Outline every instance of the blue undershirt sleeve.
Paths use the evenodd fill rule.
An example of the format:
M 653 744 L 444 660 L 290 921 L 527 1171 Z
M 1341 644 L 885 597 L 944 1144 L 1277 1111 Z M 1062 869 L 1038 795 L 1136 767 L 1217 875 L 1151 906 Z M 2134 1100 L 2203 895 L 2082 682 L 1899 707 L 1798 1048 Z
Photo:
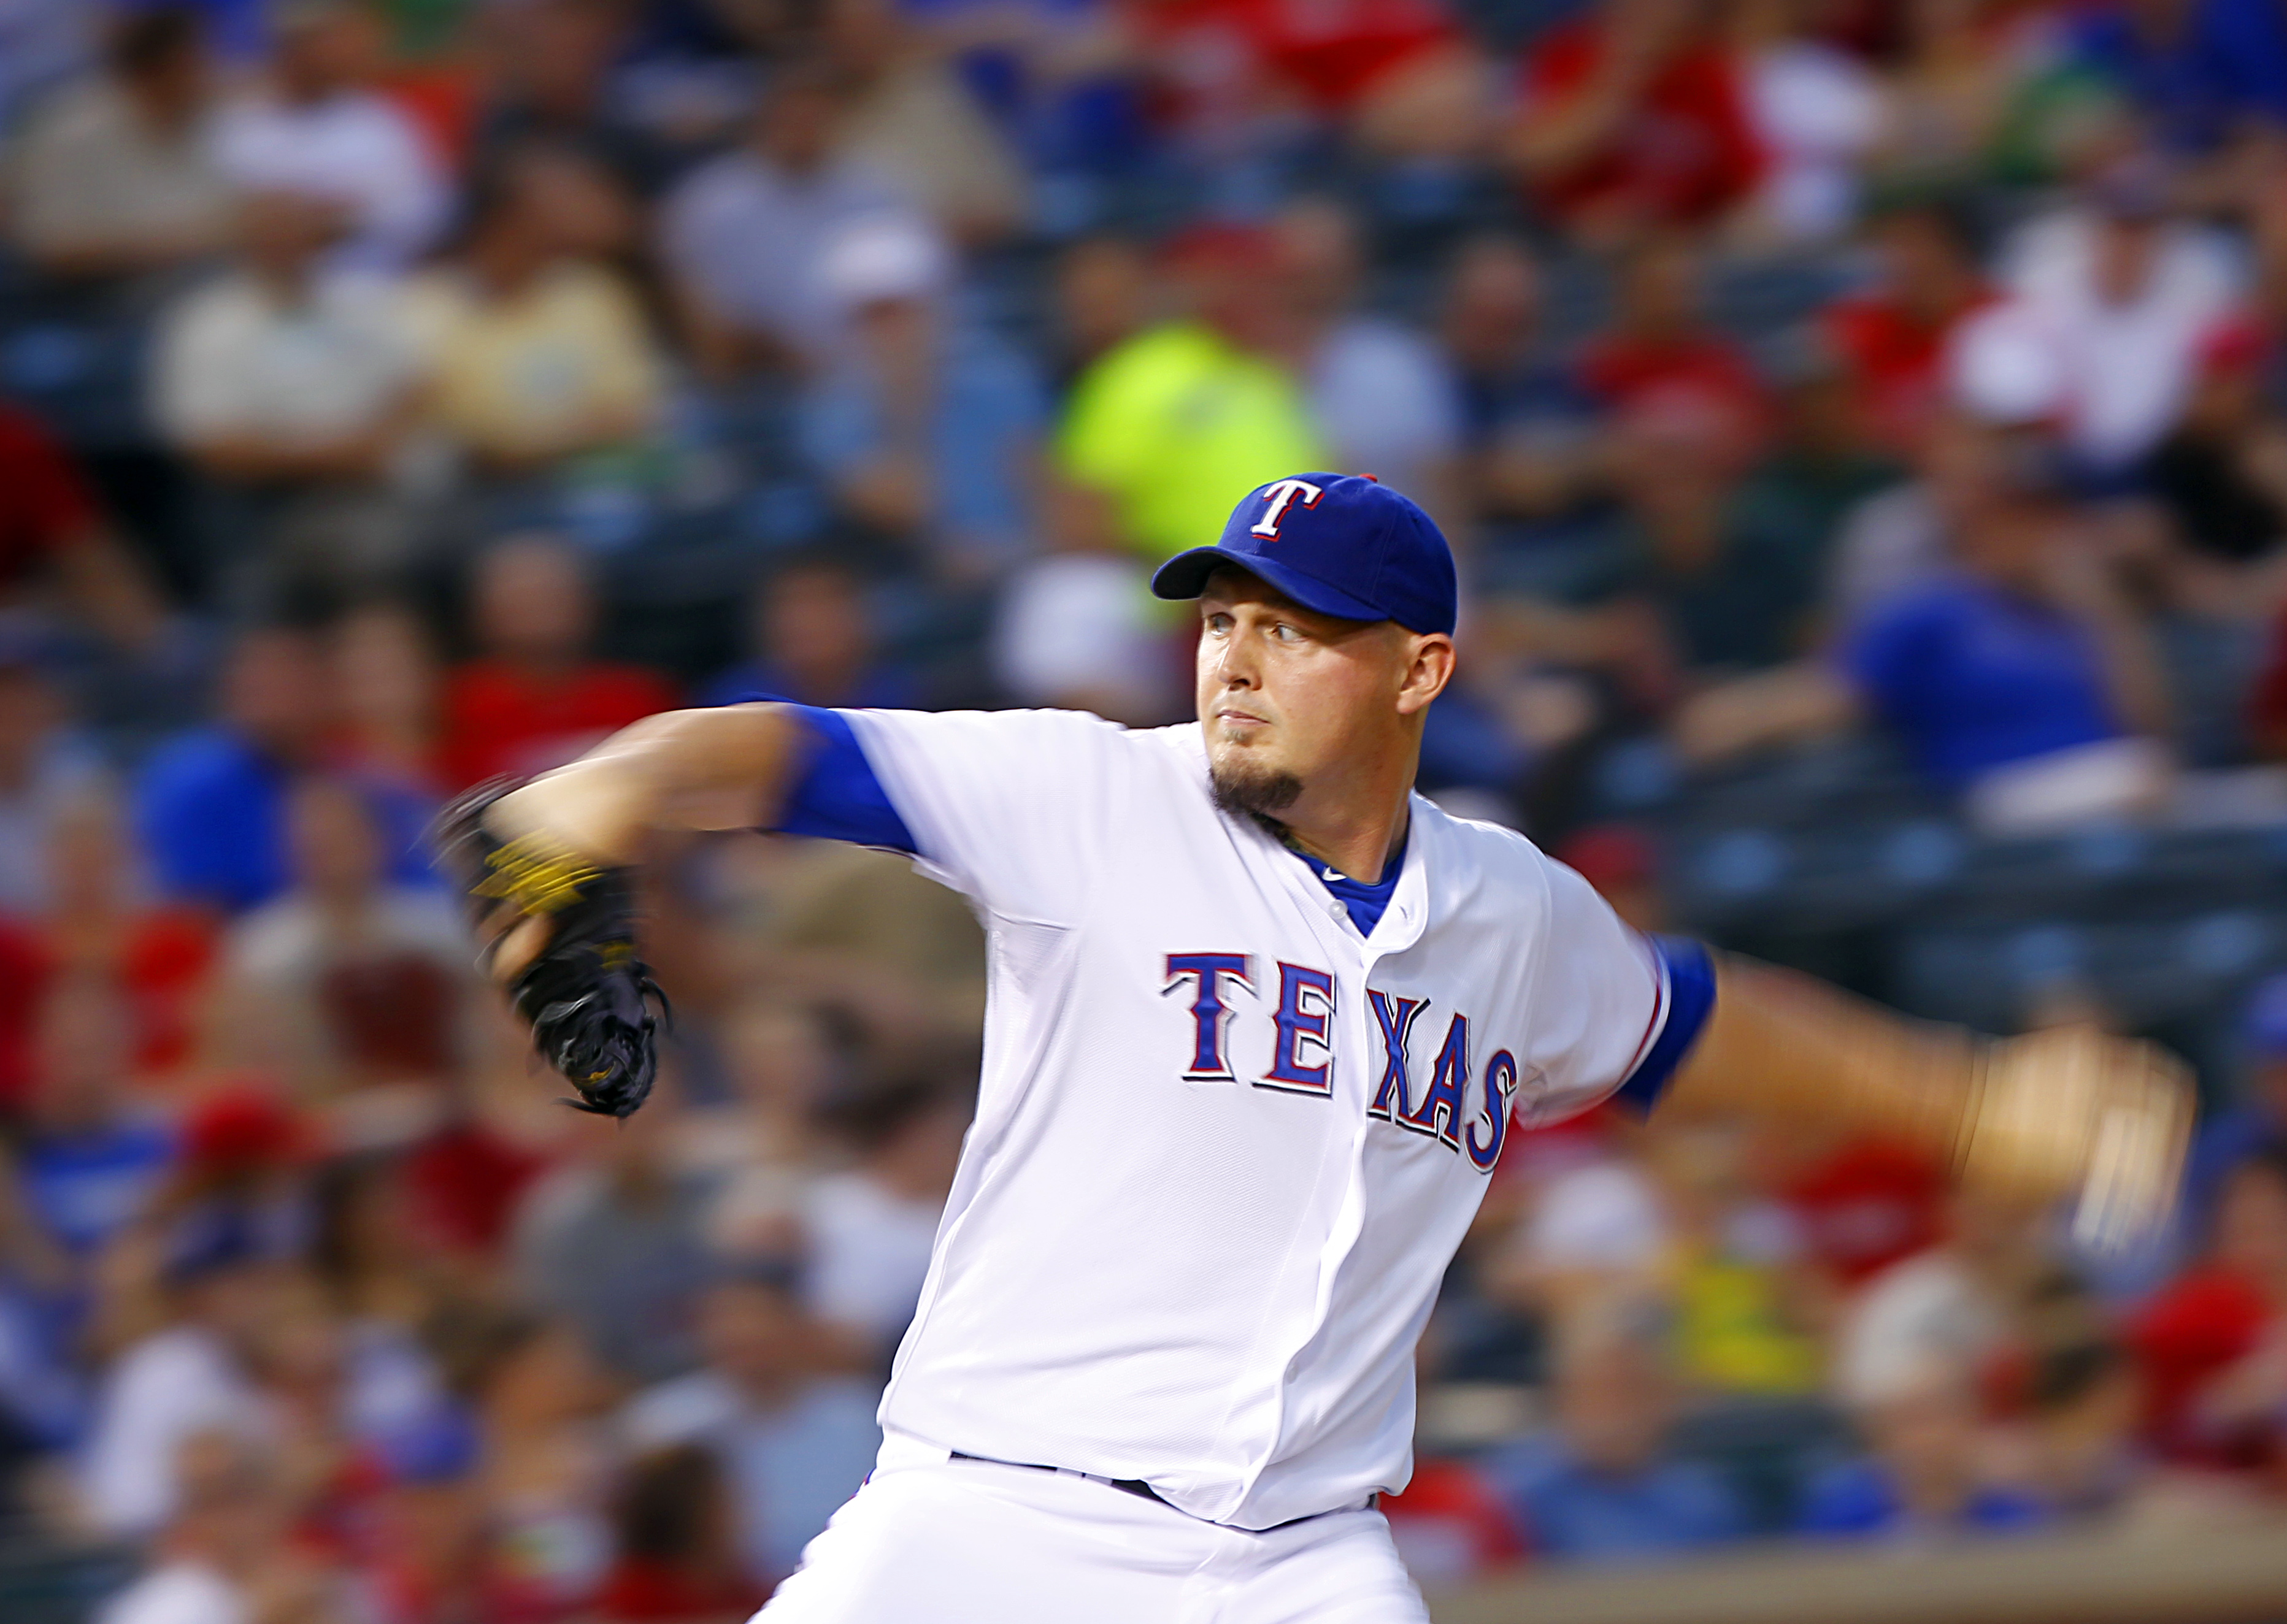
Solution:
M 833 840 L 915 855 L 917 843 L 864 753 L 846 716 L 835 710 L 790 705 L 785 708 L 804 725 L 814 739 L 814 749 L 788 792 L 782 813 L 771 832 Z
M 1662 1029 L 1634 1069 L 1611 1097 L 1641 1115 L 1650 1112 L 1696 1042 L 1715 1002 L 1714 969 L 1708 951 L 1699 942 L 1662 935 L 1649 940 L 1666 973 L 1667 1010 Z

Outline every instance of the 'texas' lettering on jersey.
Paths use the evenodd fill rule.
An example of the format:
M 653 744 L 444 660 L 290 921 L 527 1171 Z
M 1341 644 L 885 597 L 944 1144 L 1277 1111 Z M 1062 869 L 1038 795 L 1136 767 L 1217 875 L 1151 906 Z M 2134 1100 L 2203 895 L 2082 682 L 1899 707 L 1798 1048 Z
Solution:
M 1367 1116 L 1435 1139 L 1488 1174 L 1500 1158 L 1519 1080 L 1519 1063 L 1507 1049 L 1494 1052 L 1478 1072 L 1473 1062 L 1469 1018 L 1460 1011 L 1452 1013 L 1418 1093 L 1413 1041 L 1414 1029 L 1430 1009 L 1429 1002 L 1369 989 L 1366 993 L 1380 1041 L 1381 1068 Z M 1279 961 L 1271 1062 L 1254 1087 L 1331 1097 L 1336 981 L 1326 970 Z M 1235 1012 L 1228 997 L 1233 985 L 1257 992 L 1252 958 L 1234 951 L 1167 954 L 1162 994 L 1191 989 L 1192 1041 L 1184 1081 L 1237 1082 L 1231 1058 L 1230 1029 Z

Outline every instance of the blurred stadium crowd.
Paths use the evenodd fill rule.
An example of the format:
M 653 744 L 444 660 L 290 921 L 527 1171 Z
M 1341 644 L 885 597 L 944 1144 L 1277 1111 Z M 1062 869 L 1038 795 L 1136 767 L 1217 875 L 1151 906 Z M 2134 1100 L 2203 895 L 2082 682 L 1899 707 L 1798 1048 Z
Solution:
M 966 1116 L 986 950 L 965 907 L 882 855 L 790 840 L 707 842 L 659 854 L 650 948 L 681 1013 L 669 1084 L 621 1130 L 555 1108 L 491 997 L 417 843 L 439 799 L 490 774 L 545 769 L 652 710 L 767 694 L 839 706 L 1073 705 L 1144 725 L 1188 715 L 1185 627 L 1144 592 L 1149 564 L 1210 533 L 1248 486 L 1307 468 L 1373 471 L 1434 511 L 1463 558 L 1462 675 L 1432 714 L 1424 787 L 1550 845 L 1644 926 L 1690 929 L 1989 1031 L 2082 1018 L 2162 1036 L 2199 1063 L 2208 1115 L 2175 1232 L 2134 1258 L 2075 1257 L 2046 1218 L 1967 1204 L 1896 1147 L 1604 1117 L 1515 1138 L 1424 1347 L 1421 1467 L 1390 1511 L 1410 1563 L 1434 1587 L 1519 1561 L 1619 1560 L 1768 1536 L 1894 1538 L 2257 1511 L 2287 1485 L 2287 6 L 2230 0 L 205 0 L 194 6 L 8 0 L 0 36 L 0 1612 L 131 1624 L 505 1624 L 743 1618 L 867 1469 L 882 1373 L 914 1300 Z

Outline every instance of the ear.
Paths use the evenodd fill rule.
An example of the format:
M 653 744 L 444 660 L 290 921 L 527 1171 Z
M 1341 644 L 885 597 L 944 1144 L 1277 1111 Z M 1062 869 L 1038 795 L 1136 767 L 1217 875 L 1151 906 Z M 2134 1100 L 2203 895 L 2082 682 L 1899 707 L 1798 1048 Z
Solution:
M 1451 680 L 1455 666 L 1456 655 L 1452 638 L 1444 634 L 1406 635 L 1404 656 L 1405 662 L 1397 698 L 1399 715 L 1413 715 L 1426 710 Z

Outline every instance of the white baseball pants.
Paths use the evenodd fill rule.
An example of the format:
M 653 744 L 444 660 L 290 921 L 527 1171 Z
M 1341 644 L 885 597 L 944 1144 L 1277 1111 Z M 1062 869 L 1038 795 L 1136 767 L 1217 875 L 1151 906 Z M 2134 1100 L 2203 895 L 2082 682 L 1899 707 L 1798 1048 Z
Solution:
M 1425 1608 L 1398 1558 L 1383 1517 L 1372 1509 L 1333 1512 L 1258 1533 L 1204 1522 L 1151 1500 L 1088 1478 L 983 1461 L 948 1459 L 946 1451 L 892 1436 L 872 1478 L 806 1548 L 800 1569 L 785 1581 L 754 1624 L 1428 1624 Z

